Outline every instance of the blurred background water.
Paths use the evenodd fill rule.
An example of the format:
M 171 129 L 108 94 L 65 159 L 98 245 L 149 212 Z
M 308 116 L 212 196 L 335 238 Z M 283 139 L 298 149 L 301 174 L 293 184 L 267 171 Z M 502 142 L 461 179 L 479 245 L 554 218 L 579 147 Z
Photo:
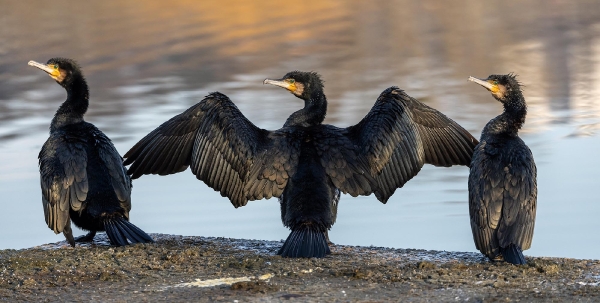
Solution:
M 600 139 L 600 101 L 596 99 L 600 91 L 600 1 L 445 1 L 439 0 L 361 1 L 307 0 L 301 2 L 263 1 L 60 1 L 0 1 L 0 248 L 22 248 L 65 239 L 49 230 L 44 223 L 36 155 L 47 137 L 50 119 L 67 94 L 40 70 L 26 66 L 29 59 L 43 62 L 56 55 L 79 60 L 91 89 L 91 103 L 86 119 L 108 134 L 122 154 L 155 127 L 217 90 L 229 96 L 252 122 L 265 129 L 279 129 L 289 114 L 302 107 L 302 102 L 283 90 L 261 84 L 264 78 L 278 78 L 292 70 L 318 71 L 324 78 L 329 105 L 327 123 L 343 126 L 355 125 L 369 110 L 380 92 L 393 84 L 451 117 L 479 138 L 482 127 L 503 109 L 482 87 L 466 81 L 468 77 L 513 72 L 519 75 L 530 110 L 521 136 L 533 151 L 538 168 L 538 208 L 535 234 L 529 255 L 600 259 Z M 372 197 L 342 197 L 337 222 L 329 233 L 333 243 L 463 251 L 475 251 L 469 224 L 466 167 L 438 168 L 428 165 L 384 205 Z M 277 199 L 254 201 L 239 210 L 187 171 L 166 177 L 146 176 L 134 181 L 132 221 L 147 232 L 276 240 L 287 238 L 289 231 L 282 226 Z

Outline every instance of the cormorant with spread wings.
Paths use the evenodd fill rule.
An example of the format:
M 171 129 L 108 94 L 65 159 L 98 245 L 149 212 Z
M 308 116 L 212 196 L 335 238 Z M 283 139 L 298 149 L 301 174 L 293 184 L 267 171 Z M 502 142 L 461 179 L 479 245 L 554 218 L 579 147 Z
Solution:
M 144 174 L 166 175 L 183 171 L 189 166 L 198 179 L 230 199 L 235 207 L 245 206 L 248 201 L 276 197 L 280 199 L 283 224 L 291 229 L 291 233 L 278 253 L 285 257 L 323 257 L 330 252 L 327 242 L 327 231 L 335 222 L 340 192 L 354 196 L 374 194 L 383 204 L 400 187 L 417 174 L 426 162 L 438 166 L 469 165 L 477 141 L 470 133 L 438 111 L 410 97 L 402 90 L 392 87 L 383 91 L 366 117 L 356 125 L 344 129 L 322 123 L 326 115 L 327 103 L 320 77 L 317 73 L 292 71 L 279 80 L 265 80 L 264 84 L 270 84 L 285 88 L 305 103 L 304 108 L 291 114 L 281 129 L 270 131 L 259 128 L 247 119 L 227 96 L 217 92 L 211 94 L 187 110 L 164 123 L 142 139 L 125 154 L 125 165 L 131 164 L 128 171 L 134 180 Z

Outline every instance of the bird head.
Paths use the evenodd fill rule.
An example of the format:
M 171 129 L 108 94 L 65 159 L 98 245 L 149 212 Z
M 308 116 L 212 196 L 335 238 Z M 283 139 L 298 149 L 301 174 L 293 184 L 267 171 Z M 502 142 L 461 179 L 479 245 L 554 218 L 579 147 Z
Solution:
M 81 72 L 79 66 L 74 60 L 65 58 L 53 58 L 49 60 L 44 64 L 34 61 L 29 61 L 28 65 L 39 68 L 44 71 L 59 84 L 64 87 L 71 83 L 76 76 L 80 76 Z
M 283 78 L 274 80 L 270 79 L 265 79 L 263 84 L 270 84 L 281 87 L 286 89 L 296 96 L 300 98 L 305 100 L 309 99 L 312 93 L 316 91 L 323 91 L 323 82 L 320 77 L 316 72 L 311 72 L 293 71 L 286 74 Z
M 510 73 L 505 75 L 491 75 L 484 79 L 480 79 L 473 77 L 469 77 L 469 81 L 475 82 L 490 91 L 493 96 L 500 102 L 505 103 L 513 97 L 521 94 L 520 84 L 517 80 L 514 74 Z

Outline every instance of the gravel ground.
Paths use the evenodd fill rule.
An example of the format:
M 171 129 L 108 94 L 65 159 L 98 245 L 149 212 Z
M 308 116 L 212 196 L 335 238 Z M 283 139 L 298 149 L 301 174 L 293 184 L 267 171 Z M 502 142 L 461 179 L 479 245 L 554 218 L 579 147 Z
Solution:
M 559 258 L 527 258 L 528 265 L 518 266 L 502 263 L 491 263 L 477 253 L 450 252 L 333 245 L 331 255 L 323 259 L 285 259 L 275 255 L 282 242 L 218 238 L 190 237 L 156 234 L 151 235 L 157 240 L 155 244 L 142 244 L 117 248 L 109 246 L 105 235 L 96 235 L 96 242 L 72 248 L 62 242 L 21 250 L 0 250 L 0 300 L 14 302 L 86 301 L 91 302 L 174 302 L 183 301 L 206 302 L 287 302 L 291 301 L 362 302 L 383 302 L 392 301 L 415 302 L 463 301 L 476 302 L 542 302 L 596 302 L 600 301 L 600 261 Z

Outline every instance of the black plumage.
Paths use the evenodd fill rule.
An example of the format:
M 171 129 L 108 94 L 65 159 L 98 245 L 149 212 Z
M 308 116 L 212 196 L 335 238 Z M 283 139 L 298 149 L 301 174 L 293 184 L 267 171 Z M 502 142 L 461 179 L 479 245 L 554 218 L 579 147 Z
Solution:
M 31 60 L 29 65 L 39 68 L 47 73 L 67 91 L 67 98 L 57 111 L 50 125 L 50 135 L 39 153 L 39 166 L 41 178 L 42 198 L 46 223 L 56 233 L 63 233 L 70 245 L 75 246 L 75 241 L 92 241 L 97 231 L 106 231 L 112 245 L 121 246 L 131 243 L 154 242 L 147 234 L 129 222 L 129 212 L 131 208 L 131 178 L 127 175 L 121 157 L 108 137 L 92 124 L 85 122 L 83 116 L 87 110 L 89 102 L 89 93 L 87 84 L 78 65 L 73 60 L 62 58 L 52 58 L 45 65 Z M 74 240 L 71 228 L 71 220 L 78 227 L 90 232 L 86 235 Z
M 291 114 L 281 129 L 273 131 L 261 129 L 252 124 L 225 95 L 215 92 L 187 110 L 164 123 L 141 140 L 125 154 L 125 165 L 131 164 L 128 171 L 134 179 L 144 174 L 166 175 L 183 171 L 189 166 L 196 177 L 231 200 L 235 207 L 243 206 L 250 200 L 279 197 L 283 224 L 293 230 L 278 254 L 289 257 L 322 257 L 329 252 L 325 234 L 335 221 L 340 192 L 354 196 L 375 194 L 384 204 L 394 192 L 419 172 L 425 162 L 439 166 L 468 165 L 477 141 L 463 128 L 439 112 L 412 98 L 396 87 L 388 88 L 380 95 L 370 113 L 357 125 L 345 128 L 322 124 L 326 114 L 327 103 L 320 77 L 317 73 L 293 71 L 280 80 L 264 80 L 270 84 L 283 87 L 305 101 L 304 108 Z
M 483 80 L 471 77 L 470 80 L 483 86 L 491 92 L 494 97 L 504 105 L 504 112 L 487 123 L 482 132 L 480 143 L 476 146 L 470 168 L 469 185 L 469 206 L 471 226 L 476 247 L 493 261 L 501 259 L 514 264 L 526 264 L 522 251 L 530 248 L 533 235 L 537 201 L 536 168 L 531 151 L 518 135 L 518 131 L 524 123 L 527 111 L 525 100 L 515 75 L 492 75 Z

